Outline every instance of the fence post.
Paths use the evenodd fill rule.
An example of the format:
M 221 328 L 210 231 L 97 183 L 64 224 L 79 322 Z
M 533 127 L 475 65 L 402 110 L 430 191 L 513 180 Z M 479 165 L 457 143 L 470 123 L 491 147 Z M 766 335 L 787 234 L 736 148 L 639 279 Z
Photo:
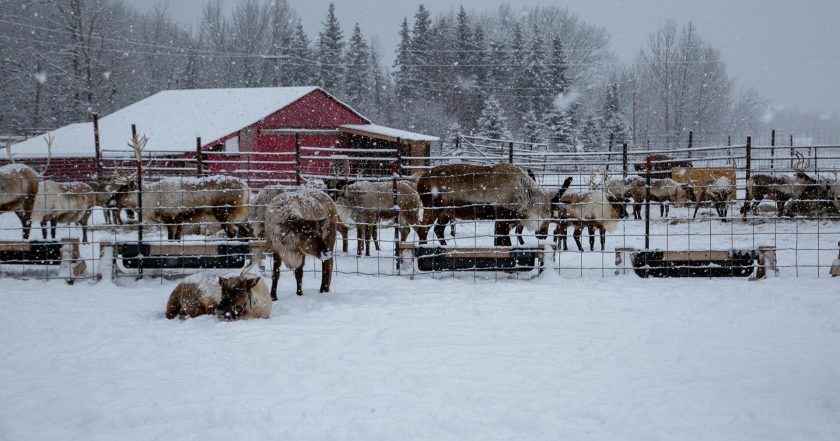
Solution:
M 732 146 L 731 141 L 731 135 L 728 135 L 727 140 L 727 145 L 729 148 L 729 156 L 728 163 L 731 164 L 735 164 L 736 162 L 733 157 L 733 152 L 731 146 Z
M 455 140 L 455 152 L 459 153 L 460 151 L 460 135 L 456 135 Z
M 746 180 L 749 180 L 751 176 L 751 163 L 752 145 L 752 141 L 751 136 L 747 136 L 746 149 L 745 170 Z
M 95 156 L 95 169 L 97 181 L 102 179 L 102 160 L 100 143 L 99 128 L 99 120 L 98 113 L 94 112 L 92 115 L 93 123 L 94 134 Z
M 396 149 L 396 163 L 395 161 L 396 168 L 395 173 L 396 173 L 401 176 L 402 174 L 402 152 L 401 147 L 402 145 L 401 140 L 398 136 L 396 139 L 397 148 Z
M 391 170 L 392 178 L 392 188 L 393 210 L 394 240 L 394 249 L 396 269 L 400 271 L 400 233 L 399 235 L 400 227 L 399 222 L 400 210 L 399 203 L 398 180 L 399 175 L 398 170 L 399 158 L 396 163 L 392 164 Z M 399 153 L 399 146 L 398 148 L 398 155 Z
M 793 140 L 793 136 L 791 133 L 789 140 L 790 153 L 791 163 L 791 169 L 793 168 L 794 162 L 795 153 Z
M 693 146 L 693 131 L 690 131 L 689 133 L 688 144 L 688 158 L 690 159 L 692 158 L 692 154 L 691 150 Z
M 625 142 L 622 147 L 622 154 L 623 174 L 623 178 L 626 178 L 628 174 L 628 144 Z
M 608 148 L 607 163 L 606 168 L 607 172 L 609 169 L 611 158 L 611 154 L 610 154 L 612 150 L 614 141 L 614 133 L 610 133 Z
M 299 186 L 302 184 L 301 169 L 300 146 L 300 136 L 299 132 L 295 132 L 295 159 L 296 181 L 296 185 Z
M 773 170 L 774 168 L 775 145 L 776 135 L 776 131 L 774 128 L 771 132 L 771 144 L 770 157 L 771 155 L 770 169 Z
M 138 151 L 136 160 L 137 174 L 137 208 L 138 230 L 138 271 L 137 280 L 141 279 L 143 276 L 143 233 L 143 202 L 142 198 L 143 194 L 142 179 L 142 158 Z M 137 134 L 136 124 L 131 124 L 132 140 L 136 139 Z
M 508 155 L 509 163 L 513 164 L 513 159 L 514 155 L 513 150 L 514 146 L 513 142 L 509 142 L 509 150 Z
M 195 155 L 197 171 L 197 177 L 201 177 L 203 173 L 203 161 L 201 148 L 202 144 L 201 141 L 201 137 L 196 137 L 196 150 Z
M 649 250 L 650 246 L 649 240 L 650 236 L 650 202 L 651 180 L 651 156 L 647 154 L 645 167 L 646 171 L 645 203 L 645 250 Z
M 818 160 L 818 156 L 817 151 L 818 153 L 818 147 L 816 146 L 814 146 L 814 173 L 816 174 L 818 169 L 817 164 Z

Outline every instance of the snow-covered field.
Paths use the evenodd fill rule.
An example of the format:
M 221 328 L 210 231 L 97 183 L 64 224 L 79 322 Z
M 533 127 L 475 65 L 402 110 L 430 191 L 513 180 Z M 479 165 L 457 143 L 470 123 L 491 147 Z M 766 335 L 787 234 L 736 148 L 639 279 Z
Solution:
M 269 320 L 224 323 L 209 317 L 184 321 L 164 319 L 164 303 L 175 282 L 144 281 L 126 286 L 80 283 L 69 288 L 63 282 L 2 279 L 0 335 L 0 440 L 84 440 L 377 439 L 639 439 L 837 440 L 840 435 L 840 288 L 835 279 L 781 278 L 755 282 L 740 280 L 641 280 L 631 276 L 611 278 L 564 278 L 552 272 L 536 280 L 408 280 L 390 277 L 340 276 L 334 281 L 332 294 L 318 295 L 316 279 L 306 276 L 304 297 L 294 297 L 287 277 Z

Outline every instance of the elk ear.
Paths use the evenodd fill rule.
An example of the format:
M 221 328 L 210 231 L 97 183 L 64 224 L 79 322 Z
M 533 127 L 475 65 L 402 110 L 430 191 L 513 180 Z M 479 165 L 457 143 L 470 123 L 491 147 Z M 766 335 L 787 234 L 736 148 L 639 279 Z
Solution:
M 261 279 L 258 277 L 254 277 L 256 278 L 252 278 L 246 279 L 246 285 L 247 289 L 251 289 L 255 287 L 259 281 Z
M 321 229 L 325 229 L 326 228 L 328 219 L 327 218 L 321 219 L 323 220 L 318 221 L 318 224 Z
M 227 282 L 228 281 L 227 279 L 223 277 L 219 277 L 218 281 L 219 285 L 223 288 L 223 290 L 228 287 Z

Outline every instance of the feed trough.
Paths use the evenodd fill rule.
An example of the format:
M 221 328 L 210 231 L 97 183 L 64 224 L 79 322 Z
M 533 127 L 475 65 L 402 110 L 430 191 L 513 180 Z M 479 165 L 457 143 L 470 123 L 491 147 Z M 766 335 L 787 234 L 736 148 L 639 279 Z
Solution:
M 539 248 L 515 247 L 465 248 L 430 246 L 412 246 L 411 249 L 417 261 L 417 266 L 420 271 L 488 271 L 498 270 L 511 271 L 529 271 L 538 268 L 538 262 L 542 252 Z
M 85 261 L 80 258 L 79 245 L 79 239 L 64 239 L 60 241 L 0 241 L 0 263 L 8 265 L 49 266 L 59 266 L 60 277 L 64 277 L 68 283 L 72 284 L 75 277 L 81 276 L 86 268 Z
M 250 247 L 248 243 L 192 244 L 188 245 L 174 244 L 153 244 L 145 243 L 140 246 L 137 242 L 131 243 L 116 243 L 117 254 L 125 268 L 136 269 L 140 267 L 140 258 L 142 254 L 142 267 L 150 269 L 191 268 L 201 269 L 212 268 L 228 269 L 235 268 L 241 268 L 245 265 L 246 257 L 250 255 Z
M 756 250 L 720 250 L 698 251 L 676 251 L 646 250 L 632 252 L 632 263 L 635 273 L 642 278 L 654 277 L 748 277 L 753 274 L 755 265 L 760 256 Z

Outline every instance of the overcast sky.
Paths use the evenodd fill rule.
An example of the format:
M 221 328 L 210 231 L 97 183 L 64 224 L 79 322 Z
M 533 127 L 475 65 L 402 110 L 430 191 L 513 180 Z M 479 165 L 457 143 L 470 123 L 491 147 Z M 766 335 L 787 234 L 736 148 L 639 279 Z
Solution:
M 740 86 L 751 85 L 775 105 L 840 116 L 840 0 L 801 0 L 797 1 L 765 0 L 628 0 L 622 1 L 566 0 L 554 4 L 567 7 L 589 23 L 605 26 L 611 35 L 611 49 L 625 60 L 631 60 L 650 34 L 664 21 L 671 18 L 680 22 L 693 21 L 702 35 L 721 51 L 730 73 Z M 387 62 L 392 61 L 399 23 L 404 15 L 411 19 L 419 2 L 413 0 L 333 0 L 347 36 L 355 21 L 359 22 L 365 35 L 378 36 Z M 492 0 L 424 0 L 424 4 L 435 14 L 462 4 L 469 10 L 495 9 L 500 3 L 507 3 L 515 7 L 553 3 L 545 1 L 513 0 L 506 1 Z M 301 17 L 308 34 L 315 37 L 331 0 L 288 0 Z M 196 28 L 207 0 L 168 0 L 173 17 Z M 154 5 L 159 0 L 137 0 L 136 4 Z M 225 0 L 231 7 L 239 0 Z

